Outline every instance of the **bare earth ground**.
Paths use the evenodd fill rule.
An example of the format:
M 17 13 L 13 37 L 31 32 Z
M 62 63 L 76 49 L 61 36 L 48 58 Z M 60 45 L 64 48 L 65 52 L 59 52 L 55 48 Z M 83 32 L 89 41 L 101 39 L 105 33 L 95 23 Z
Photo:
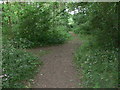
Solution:
M 76 48 L 81 44 L 78 38 L 75 36 L 76 37 L 72 40 L 64 44 L 56 46 L 44 47 L 40 48 L 30 49 L 29 51 L 35 54 L 39 57 L 40 57 L 40 60 L 42 60 L 44 64 L 42 68 L 40 69 L 39 70 L 39 71 L 35 78 L 34 83 L 32 86 L 32 88 L 78 88 L 82 87 L 78 84 L 80 84 L 80 81 L 75 67 L 74 66 L 73 62 L 72 62 L 73 60 L 75 49 Z M 41 57 L 38 53 L 40 52 L 40 50 L 46 51 L 50 51 L 51 52 Z

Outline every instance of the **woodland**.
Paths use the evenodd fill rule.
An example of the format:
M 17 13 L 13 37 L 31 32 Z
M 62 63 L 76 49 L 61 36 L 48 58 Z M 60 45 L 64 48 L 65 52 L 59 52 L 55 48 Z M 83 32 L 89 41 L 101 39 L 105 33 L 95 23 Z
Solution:
M 32 53 L 27 51 L 29 49 L 33 49 L 35 48 L 61 46 L 74 39 L 74 36 L 70 34 L 70 32 L 74 33 L 78 38 L 82 44 L 81 44 L 74 50 L 75 52 L 73 55 L 73 62 L 77 72 L 83 75 L 77 75 L 81 78 L 80 82 L 82 87 L 87 88 L 114 88 L 118 87 L 118 82 L 120 82 L 119 74 L 120 74 L 118 66 L 118 56 L 119 50 L 120 44 L 119 46 L 120 41 L 119 40 L 118 35 L 120 35 L 120 31 L 118 29 L 118 22 L 119 24 L 118 15 L 118 3 L 112 2 L 55 2 L 5 2 L 1 5 L 2 7 L 2 22 L 1 20 L 2 26 L 2 65 L 2 88 L 31 88 L 26 85 L 26 82 L 30 82 L 30 80 L 36 76 L 38 68 L 42 68 L 45 64 L 40 57 L 42 57 L 42 55 L 38 57 Z M 43 51 L 42 54 L 46 54 Z

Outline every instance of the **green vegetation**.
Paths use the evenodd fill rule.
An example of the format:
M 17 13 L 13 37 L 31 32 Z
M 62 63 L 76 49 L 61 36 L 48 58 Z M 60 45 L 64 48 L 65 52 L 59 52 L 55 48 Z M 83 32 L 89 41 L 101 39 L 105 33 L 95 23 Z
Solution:
M 67 32 L 68 28 L 67 26 L 68 22 L 67 24 L 68 13 L 64 12 L 64 7 L 62 7 L 61 8 L 60 3 L 32 3 L 12 2 L 8 2 L 3 4 L 2 5 L 3 10 L 2 15 L 3 18 L 2 21 L 3 29 L 2 27 L 3 41 L 3 48 L 2 52 L 3 58 L 3 74 L 1 75 L 3 78 L 3 88 L 21 88 L 25 87 L 25 83 L 24 82 L 28 81 L 35 75 L 36 69 L 37 67 L 42 65 L 42 63 L 37 57 L 32 55 L 32 54 L 25 51 L 26 47 L 27 48 L 39 47 L 48 45 L 61 44 L 68 40 L 70 36 Z M 48 52 L 40 52 L 40 56 L 45 54 Z M 61 4 L 62 6 L 65 4 Z
M 3 34 L 9 36 L 9 38 L 13 39 L 16 44 L 18 45 L 21 43 L 25 45 L 25 46 L 29 48 L 32 47 L 43 46 L 47 45 L 60 44 L 64 43 L 68 39 L 70 35 L 67 32 L 68 27 L 67 26 L 67 19 L 68 14 L 64 12 L 64 8 L 57 8 L 53 10 L 53 7 L 59 7 L 59 3 L 30 3 L 32 4 L 24 3 L 17 2 L 15 3 L 10 3 L 3 5 L 3 25 Z M 60 15 L 63 14 L 64 13 L 64 15 Z M 57 16 L 54 15 L 58 14 L 57 15 Z
M 83 84 L 82 84 L 84 87 L 99 88 L 105 87 L 103 88 L 117 87 L 118 83 L 118 49 L 116 48 L 107 49 L 93 46 L 96 45 L 90 42 L 95 40 L 92 38 L 94 37 L 92 37 L 88 35 L 89 36 L 80 36 L 81 39 L 83 44 L 80 47 L 77 51 L 75 55 L 75 62 L 77 66 L 77 69 L 80 70 L 80 74 L 82 70 L 83 79 L 82 77 Z M 84 38 L 85 37 L 87 38 Z
M 79 34 L 82 44 L 75 54 L 75 61 L 77 65 L 78 69 L 82 69 L 82 73 L 83 77 L 82 79 L 83 83 L 83 87 L 100 88 L 111 88 L 118 87 L 118 54 L 119 48 L 118 41 L 119 41 L 118 37 L 119 31 L 117 27 L 118 23 L 117 10 L 117 3 L 80 3 L 75 7 L 78 8 L 79 8 L 80 5 L 82 11 L 73 16 L 74 22 L 74 31 Z
M 82 45 L 80 47 L 76 52 L 75 57 L 75 62 L 78 68 L 81 72 L 83 77 L 82 82 L 83 87 L 100 88 L 112 88 L 118 86 L 118 62 L 119 42 L 118 35 L 120 35 L 118 28 L 118 7 L 117 3 L 86 3 L 88 2 L 82 3 L 68 3 L 48 2 L 7 2 L 2 5 L 2 26 L 3 48 L 2 52 L 3 58 L 3 70 L 2 68 L 3 74 L 1 75 L 3 78 L 3 88 L 21 88 L 25 87 L 25 81 L 29 81 L 29 79 L 33 78 L 37 68 L 42 65 L 42 62 L 35 56 L 30 53 L 26 52 L 25 49 L 30 48 L 48 46 L 58 44 L 62 44 L 71 39 L 69 32 L 70 31 L 74 32 L 80 36 L 80 40 L 82 41 Z M 39 51 L 40 56 L 48 53 L 49 52 L 43 51 Z M 75 12 L 73 13 L 70 12 Z
M 29 80 L 30 79 L 34 77 L 32 76 L 36 73 L 36 69 L 39 65 L 43 65 L 42 64 L 41 60 L 40 62 L 38 58 L 32 55 L 32 53 L 29 53 L 21 49 L 18 49 L 14 48 L 14 47 L 8 40 L 6 43 L 5 41 L 3 45 L 3 49 L 2 53 L 3 57 L 2 62 L 3 62 L 2 66 L 3 64 L 2 70 L 3 68 L 3 76 L 4 74 L 3 81 L 3 87 L 8 88 L 21 88 L 25 87 L 24 84 L 24 82 Z

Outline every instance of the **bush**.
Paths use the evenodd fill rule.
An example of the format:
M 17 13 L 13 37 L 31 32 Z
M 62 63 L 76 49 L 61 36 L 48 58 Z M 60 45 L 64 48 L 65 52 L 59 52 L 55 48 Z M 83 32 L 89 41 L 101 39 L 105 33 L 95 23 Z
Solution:
M 94 42 L 93 38 L 92 40 L 91 37 L 92 36 L 87 36 L 86 39 L 83 39 L 83 44 L 77 51 L 75 55 L 75 61 L 78 67 L 78 69 L 82 69 L 82 74 L 84 77 L 82 78 L 83 82 L 83 86 L 85 87 L 94 88 L 113 88 L 117 87 L 118 83 L 118 55 L 117 57 L 118 53 L 118 49 L 116 48 L 111 48 L 111 49 L 98 47 L 96 48 L 92 42 L 88 39 L 90 39 Z
M 70 34 L 68 34 L 67 30 L 66 32 L 67 27 L 63 26 L 57 26 L 53 28 L 52 27 L 52 31 L 51 29 L 49 33 L 48 31 L 48 34 L 49 38 L 45 40 L 48 42 L 48 44 L 61 44 L 68 40 L 70 36 Z M 47 41 L 47 40 L 48 40 L 49 41 Z
M 68 38 L 68 34 L 65 32 L 69 30 L 68 29 L 67 24 L 68 26 L 67 17 L 68 17 L 67 13 L 63 12 L 63 11 L 56 8 L 56 10 L 52 10 L 55 4 L 57 3 L 44 3 L 46 2 L 41 3 L 37 2 L 29 3 L 22 3 L 18 2 L 10 3 L 8 2 L 7 4 L 3 4 L 3 15 L 2 13 L 3 19 L 2 21 L 3 25 L 3 32 L 4 36 L 8 37 L 8 38 L 12 39 L 13 43 L 13 46 L 14 44 L 16 48 L 17 46 L 18 48 L 19 44 L 23 44 L 21 45 L 22 47 L 25 46 L 27 48 L 37 47 L 42 46 L 55 44 L 59 44 L 64 43 Z M 56 11 L 59 11 L 60 12 L 56 12 Z M 54 15 L 52 14 L 57 13 Z M 59 24 L 59 29 L 58 27 Z M 61 13 L 60 11 L 62 11 Z M 56 15 L 58 16 L 55 16 Z
M 19 29 L 20 28 L 18 32 L 19 32 L 19 37 L 27 40 L 31 42 L 32 42 L 32 43 L 31 47 L 42 46 L 54 44 L 59 44 L 63 43 L 67 40 L 68 36 L 67 32 L 68 28 L 65 26 L 59 25 L 58 27 L 56 24 L 54 19 L 56 17 L 51 16 L 51 13 L 49 8 L 44 6 L 44 3 L 43 6 L 39 7 L 29 6 L 31 5 L 26 5 L 26 9 L 24 9 L 25 14 L 24 12 L 23 16 L 21 16 L 20 21 L 20 25 Z M 60 21 L 59 21 L 60 18 L 56 18 L 58 19 L 58 21 L 56 21 L 59 24 L 64 20 Z M 53 19 L 54 21 L 52 21 Z
M 34 73 L 35 74 L 37 66 L 42 64 L 41 60 L 40 62 L 38 58 L 32 55 L 32 54 L 22 50 L 23 49 L 18 49 L 14 48 L 12 44 L 10 43 L 12 42 L 7 42 L 9 41 L 5 42 L 4 41 L 2 53 L 3 55 L 2 62 L 3 62 L 2 66 L 3 65 L 2 67 L 3 71 L 2 70 L 3 74 L 3 88 L 21 88 L 25 87 L 23 83 L 25 81 L 30 80 L 28 79 L 33 78 Z
M 85 23 L 78 25 L 74 25 L 74 32 L 78 34 L 90 34 L 91 33 L 90 29 L 91 31 L 91 27 L 89 26 L 89 22 L 85 22 Z
M 26 35 L 30 34 L 31 32 L 28 31 L 28 34 L 25 34 L 24 32 L 24 36 L 26 37 L 21 36 L 22 34 L 21 32 L 19 35 L 20 37 L 17 38 L 19 39 L 21 37 L 23 37 L 21 39 L 28 41 L 28 43 L 25 43 L 26 47 L 32 47 L 41 46 L 52 45 L 57 44 L 61 44 L 68 40 L 70 36 L 67 32 L 66 30 L 67 28 L 63 26 L 59 27 L 61 26 L 58 27 L 57 25 L 56 27 L 52 28 L 45 32 L 44 31 L 44 30 L 40 32 L 39 31 L 39 35 L 35 35 L 38 34 L 36 32 L 35 30 L 35 32 L 33 31 L 32 33 L 36 33 L 37 34 L 32 35 L 31 34 L 31 39 Z M 20 41 L 22 40 L 19 40 L 19 42 Z M 24 42 L 22 43 L 24 44 Z

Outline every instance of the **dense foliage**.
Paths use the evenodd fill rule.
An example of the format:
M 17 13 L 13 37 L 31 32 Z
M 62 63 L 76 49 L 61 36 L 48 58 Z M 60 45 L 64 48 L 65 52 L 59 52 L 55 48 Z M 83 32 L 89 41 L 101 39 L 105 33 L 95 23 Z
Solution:
M 118 50 L 120 49 L 114 48 L 109 49 L 105 48 L 102 48 L 98 46 L 93 46 L 96 44 L 90 42 L 94 41 L 93 36 L 92 37 L 88 35 L 89 36 L 87 36 L 81 35 L 80 37 L 82 41 L 83 44 L 81 46 L 77 51 L 75 55 L 75 63 L 77 64 L 78 70 L 80 70 L 81 71 L 83 76 L 82 81 L 84 82 L 82 82 L 84 87 L 99 88 L 103 88 L 104 86 L 104 88 L 117 87 L 118 85 Z M 86 36 L 86 38 L 84 37 Z
M 67 32 L 68 27 L 67 26 L 67 22 L 68 14 L 65 12 L 64 7 L 60 8 L 61 7 L 59 6 L 64 4 L 54 3 L 45 3 L 21 2 L 17 2 L 9 3 L 11 2 L 7 2 L 2 5 L 2 10 L 3 10 L 2 14 L 3 20 L 2 18 L 3 31 L 2 29 L 3 37 L 3 51 L 2 49 L 3 61 L 3 87 L 6 88 L 19 88 L 24 87 L 25 81 L 29 81 L 30 78 L 32 78 L 36 71 L 36 69 L 39 65 L 43 64 L 42 63 L 37 57 L 32 55 L 32 54 L 25 51 L 24 49 L 26 48 L 38 47 L 47 45 L 58 44 L 64 43 L 69 38 L 69 34 Z M 53 8 L 56 7 L 56 9 Z M 64 16 L 63 14 L 64 12 Z
M 118 29 L 118 7 L 117 3 L 86 3 L 88 2 L 82 3 L 72 3 L 42 2 L 15 2 L 11 3 L 7 2 L 2 5 L 2 18 L 3 16 L 2 22 L 3 28 L 2 32 L 3 36 L 3 48 L 2 52 L 3 56 L 3 88 L 17 88 L 24 87 L 23 82 L 33 77 L 35 70 L 37 66 L 42 64 L 42 62 L 37 60 L 38 58 L 29 53 L 24 50 L 26 48 L 30 48 L 44 46 L 48 45 L 61 44 L 68 40 L 70 36 L 68 32 L 70 30 L 74 31 L 75 33 L 79 35 L 82 42 L 82 44 L 75 54 L 75 63 L 77 64 L 78 70 L 81 70 L 83 78 L 82 79 L 83 87 L 102 88 L 117 87 L 118 83 L 118 62 L 119 40 L 118 36 L 120 33 Z M 70 12 L 75 12 L 73 13 Z
M 56 8 L 56 10 L 53 10 L 53 7 L 59 7 L 59 4 L 57 3 L 23 3 L 17 2 L 19 3 L 9 3 L 4 5 L 3 8 L 3 26 L 4 24 L 3 32 L 6 36 L 7 33 L 7 36 L 10 35 L 9 38 L 11 38 L 15 40 L 19 44 L 18 40 L 19 41 L 22 41 L 19 39 L 25 40 L 23 41 L 27 41 L 25 42 L 21 42 L 24 44 L 28 47 L 44 46 L 45 45 L 58 44 L 63 43 L 69 38 L 69 34 L 67 32 L 67 19 L 66 17 L 67 13 L 65 13 L 64 6 L 62 10 L 60 8 Z M 60 15 L 63 13 L 64 13 L 64 15 Z M 57 12 L 58 11 L 60 12 Z M 54 16 L 55 15 L 57 16 Z
M 19 48 L 19 49 L 14 48 L 14 47 L 11 43 L 10 41 L 6 40 L 4 40 L 2 54 L 3 55 L 2 62 L 3 67 L 2 65 L 3 72 L 2 70 L 3 76 L 3 87 L 6 88 L 21 88 L 25 87 L 23 82 L 26 81 L 27 81 L 32 78 L 33 78 L 34 73 L 35 75 L 36 69 L 37 67 L 43 63 L 38 59 L 38 58 L 34 56 L 30 53 L 29 53 L 24 50 L 23 52 L 23 50 Z
M 78 8 L 79 12 L 73 17 L 74 22 L 75 22 L 73 26 L 74 26 L 74 31 L 79 34 L 83 44 L 76 53 L 75 57 L 76 57 L 75 63 L 76 62 L 80 70 L 81 67 L 83 71 L 83 85 L 86 87 L 102 88 L 105 87 L 105 88 L 116 87 L 118 86 L 118 52 L 119 48 L 118 41 L 119 41 L 118 34 L 120 34 L 119 30 L 118 29 L 118 16 L 117 3 L 77 3 L 75 7 Z

